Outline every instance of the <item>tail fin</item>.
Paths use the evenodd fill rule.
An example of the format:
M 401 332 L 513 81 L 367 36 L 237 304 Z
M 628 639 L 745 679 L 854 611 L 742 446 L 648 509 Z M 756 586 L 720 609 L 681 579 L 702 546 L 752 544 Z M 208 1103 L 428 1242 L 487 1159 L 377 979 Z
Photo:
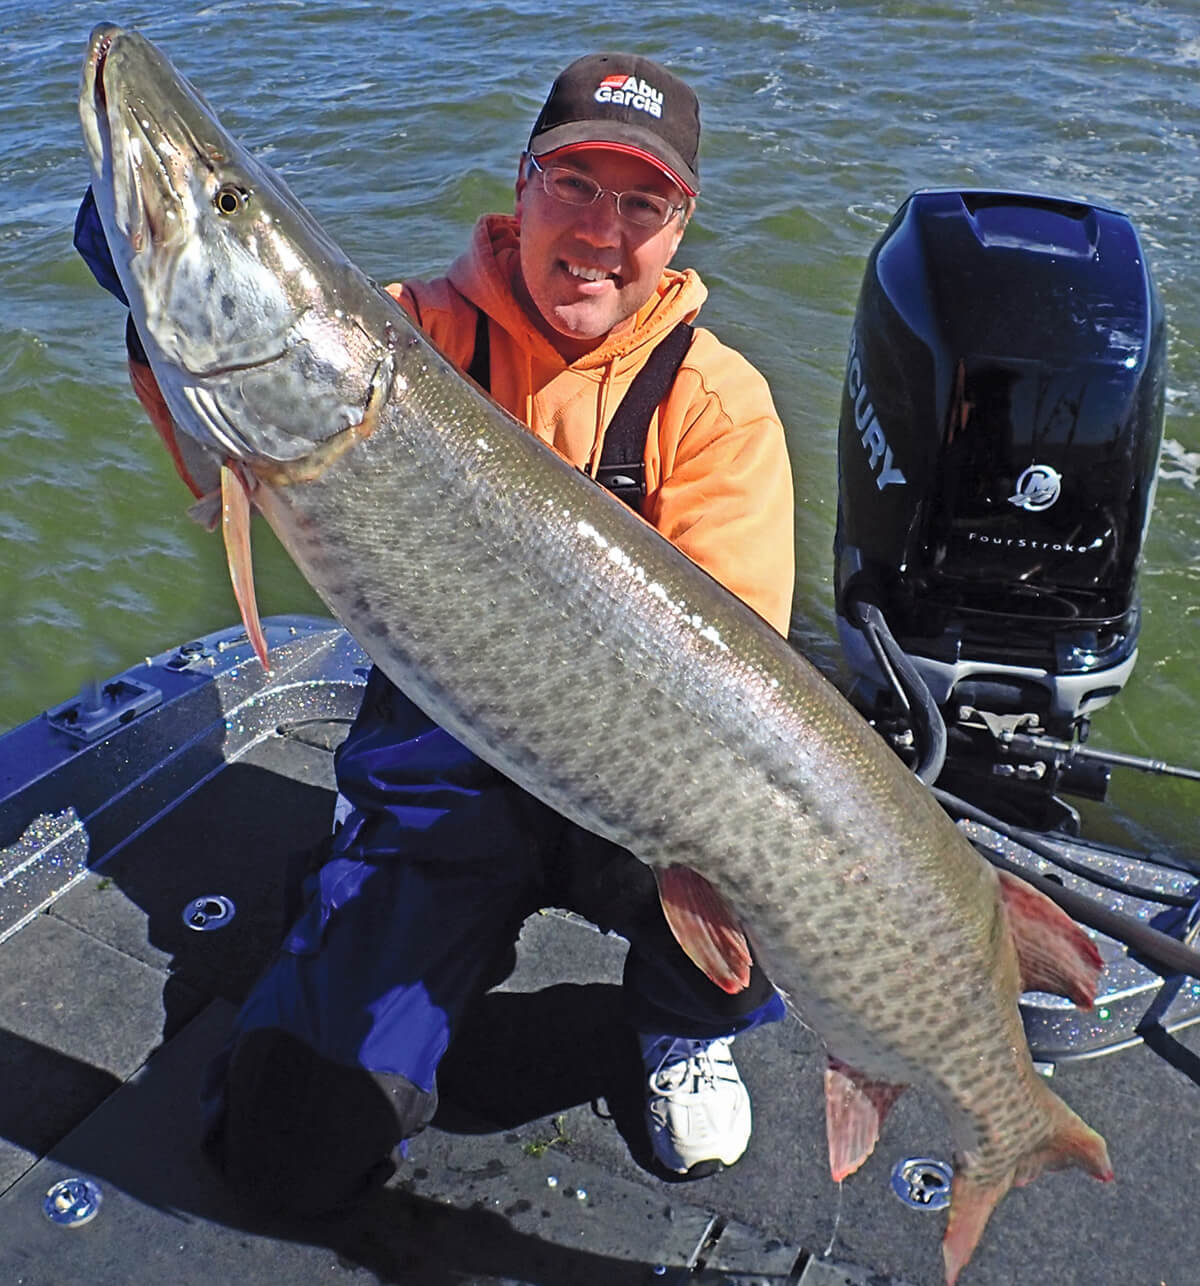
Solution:
M 1043 1171 L 1078 1166 L 1105 1183 L 1114 1179 L 1105 1141 L 1050 1090 L 1043 1087 L 1053 1128 L 1049 1138 L 1039 1147 L 1019 1158 L 1012 1169 L 990 1180 L 975 1179 L 968 1171 L 956 1172 L 952 1187 L 949 1219 L 943 1241 L 943 1256 L 947 1286 L 953 1286 L 972 1254 L 994 1208 L 1011 1187 L 1029 1183 Z

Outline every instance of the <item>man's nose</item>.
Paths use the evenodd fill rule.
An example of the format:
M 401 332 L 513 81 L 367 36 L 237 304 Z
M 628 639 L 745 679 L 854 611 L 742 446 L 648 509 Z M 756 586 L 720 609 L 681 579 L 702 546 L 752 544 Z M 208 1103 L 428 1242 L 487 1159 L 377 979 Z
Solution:
M 577 227 L 581 233 L 597 243 L 614 244 L 619 240 L 624 228 L 624 222 L 617 210 L 617 195 L 609 191 L 601 191 L 597 199 L 581 210 Z

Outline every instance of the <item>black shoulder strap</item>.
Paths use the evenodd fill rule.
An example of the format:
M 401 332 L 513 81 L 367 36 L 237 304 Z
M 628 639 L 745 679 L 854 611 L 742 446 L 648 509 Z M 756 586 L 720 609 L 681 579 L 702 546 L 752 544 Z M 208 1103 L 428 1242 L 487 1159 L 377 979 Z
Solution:
M 693 338 L 693 328 L 682 321 L 658 344 L 632 382 L 616 411 L 606 433 L 596 479 L 640 514 L 646 492 L 644 456 L 647 436 L 652 416 L 669 391 Z
M 681 321 L 655 347 L 644 365 L 634 378 L 616 410 L 607 430 L 596 479 L 639 513 L 646 491 L 644 457 L 646 440 L 652 416 L 669 391 L 691 343 L 694 328 Z M 478 309 L 474 352 L 465 372 L 483 388 L 490 391 L 490 346 L 487 314 Z
M 475 345 L 470 363 L 465 372 L 482 388 L 490 392 L 490 347 L 488 317 L 481 309 L 477 309 L 477 319 Z

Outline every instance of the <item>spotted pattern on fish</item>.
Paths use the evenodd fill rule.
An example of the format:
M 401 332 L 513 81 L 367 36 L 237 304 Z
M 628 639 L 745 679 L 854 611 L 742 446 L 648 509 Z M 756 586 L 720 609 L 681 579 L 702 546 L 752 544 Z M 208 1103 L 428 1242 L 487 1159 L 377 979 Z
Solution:
M 773 630 L 631 512 L 548 449 L 439 357 L 390 298 L 352 266 L 276 177 L 232 140 L 170 63 L 144 38 L 101 27 L 90 42 L 79 100 L 99 211 L 154 372 L 177 426 L 216 457 L 258 480 L 252 496 L 305 576 L 383 670 L 445 729 L 557 811 L 659 866 L 687 865 L 705 877 L 751 929 L 773 980 L 838 1059 L 877 1081 L 926 1086 L 948 1114 L 958 1165 L 946 1243 L 947 1280 L 955 1279 L 997 1198 L 1045 1164 L 1077 1163 L 1107 1177 L 1104 1143 L 1066 1109 L 1032 1067 L 1018 1012 L 1019 964 L 997 878 L 919 783 L 837 692 Z M 226 181 L 253 195 L 226 219 L 215 213 L 211 195 Z

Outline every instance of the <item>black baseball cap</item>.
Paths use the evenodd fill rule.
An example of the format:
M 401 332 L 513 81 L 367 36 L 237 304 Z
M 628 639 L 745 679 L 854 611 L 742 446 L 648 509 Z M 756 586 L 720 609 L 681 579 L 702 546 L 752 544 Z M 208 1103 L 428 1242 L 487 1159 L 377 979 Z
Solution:
M 660 64 L 639 55 L 616 53 L 588 55 L 570 64 L 557 78 L 531 132 L 526 151 L 538 157 L 564 148 L 592 144 L 640 156 L 660 169 L 690 196 L 698 194 L 699 105 L 695 94 L 684 82 Z

